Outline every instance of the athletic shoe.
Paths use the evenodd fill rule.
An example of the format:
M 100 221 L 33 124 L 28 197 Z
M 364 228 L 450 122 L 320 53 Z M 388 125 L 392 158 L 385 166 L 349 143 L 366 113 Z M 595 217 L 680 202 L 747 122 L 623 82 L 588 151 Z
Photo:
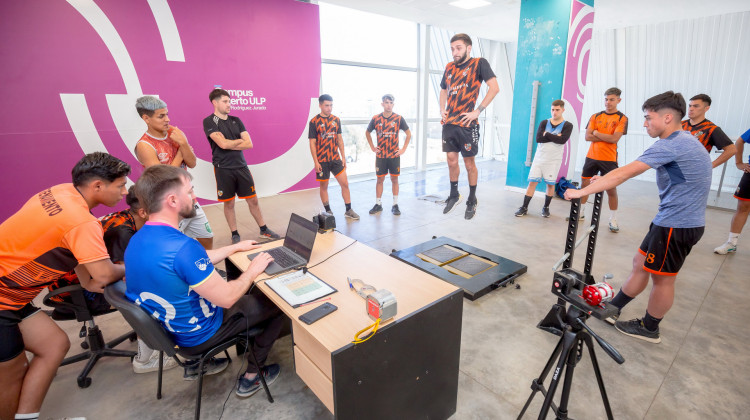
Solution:
M 528 211 L 529 210 L 525 207 L 521 207 L 515 212 L 515 216 L 517 217 L 521 217 L 527 215 Z
M 461 199 L 461 195 L 456 196 L 449 196 L 445 201 L 446 206 L 445 207 L 443 211 L 443 214 L 447 214 L 454 210 L 455 209 L 457 204 L 460 200 Z
M 383 209 L 382 205 L 378 204 L 375 204 L 371 210 L 370 209 L 369 214 L 373 215 L 381 212 Z
M 543 207 L 541 211 L 541 213 L 542 217 L 547 218 L 551 217 L 549 216 L 551 215 L 548 207 Z
M 159 356 L 160 352 L 154 350 L 151 355 L 149 359 L 145 362 L 141 362 L 134 358 L 132 362 L 133 371 L 138 374 L 151 372 L 158 371 L 159 360 Z M 173 358 L 168 356 L 164 353 L 163 360 L 163 370 L 171 369 L 179 365 Z
M 396 204 L 395 203 L 392 207 L 392 214 L 397 216 L 401 215 L 401 213 L 398 205 Z
M 232 234 L 232 239 L 231 237 L 232 243 L 232 244 L 236 244 L 240 242 L 241 240 L 241 238 L 239 234 Z
M 728 241 L 726 242 L 720 246 L 714 249 L 714 253 L 722 255 L 725 255 L 729 253 L 733 253 L 737 251 L 737 246 Z
M 582 212 L 579 216 L 578 220 L 580 221 L 585 220 L 585 216 Z M 566 221 L 569 221 L 570 219 L 570 217 L 566 217 Z
M 351 208 L 345 212 L 345 216 L 349 218 L 351 218 L 355 220 L 359 220 L 360 218 L 360 216 Z
M 253 380 L 248 380 L 243 374 L 238 381 L 238 387 L 235 394 L 239 397 L 245 398 L 251 396 L 262 388 L 261 380 L 258 376 Z M 267 386 L 269 386 L 274 383 L 280 374 L 281 369 L 278 364 L 272 364 L 262 368 L 263 375 Z
M 229 363 L 228 358 L 222 358 L 214 357 L 203 363 L 205 371 L 204 376 L 216 374 L 225 370 Z M 183 379 L 191 381 L 193 380 L 197 380 L 199 374 L 198 369 L 199 365 L 198 360 L 187 361 L 184 370 Z
M 466 220 L 470 220 L 475 216 L 478 203 L 477 201 L 471 202 L 467 202 L 467 207 L 465 213 L 465 218 Z
M 619 227 L 615 218 L 609 220 L 609 229 L 610 231 L 615 233 L 619 232 Z
M 280 235 L 279 235 L 268 228 L 267 227 L 265 231 L 260 231 L 259 237 L 262 239 L 270 239 L 274 240 L 280 238 Z
M 649 331 L 644 325 L 641 319 L 634 319 L 629 321 L 615 321 L 615 327 L 616 329 L 626 335 L 653 343 L 660 343 L 661 341 L 658 327 L 656 331 Z
M 615 325 L 619 317 L 620 313 L 620 311 L 617 312 L 617 313 L 611 316 L 604 319 L 604 321 L 611 325 Z

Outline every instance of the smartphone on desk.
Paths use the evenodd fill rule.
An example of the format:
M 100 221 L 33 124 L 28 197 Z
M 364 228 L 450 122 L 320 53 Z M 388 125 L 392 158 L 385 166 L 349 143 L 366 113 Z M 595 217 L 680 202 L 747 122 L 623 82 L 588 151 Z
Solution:
M 336 306 L 327 302 L 299 316 L 299 320 L 300 320 L 308 325 L 310 325 L 315 322 L 338 309 Z

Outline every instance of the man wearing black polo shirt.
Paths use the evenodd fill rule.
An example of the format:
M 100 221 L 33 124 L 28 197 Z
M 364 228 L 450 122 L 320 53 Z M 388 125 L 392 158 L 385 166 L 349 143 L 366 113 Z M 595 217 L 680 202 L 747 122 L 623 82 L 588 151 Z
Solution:
M 729 160 L 735 153 L 735 145 L 723 131 L 723 130 L 704 117 L 710 107 L 712 100 L 707 94 L 699 94 L 691 97 L 688 108 L 688 119 L 682 121 L 682 129 L 689 132 L 702 143 L 708 152 L 710 153 L 713 147 L 723 151 L 717 158 L 712 161 L 712 167 L 714 168 Z
M 242 151 L 253 148 L 251 139 L 241 120 L 237 117 L 228 115 L 231 110 L 230 97 L 229 93 L 225 90 L 218 88 L 209 93 L 209 98 L 214 107 L 214 113 L 203 119 L 203 128 L 212 150 L 212 162 L 215 168 L 218 200 L 224 203 L 224 213 L 231 231 L 233 244 L 240 242 L 241 238 L 238 232 L 235 211 L 235 196 L 246 200 L 251 214 L 260 228 L 260 239 L 278 239 L 279 235 L 270 230 L 265 224 L 256 193 L 253 179 L 246 162 Z

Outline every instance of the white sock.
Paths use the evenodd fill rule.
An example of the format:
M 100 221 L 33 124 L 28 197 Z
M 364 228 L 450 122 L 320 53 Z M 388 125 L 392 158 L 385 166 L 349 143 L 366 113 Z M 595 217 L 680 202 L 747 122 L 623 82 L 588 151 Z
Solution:
M 398 195 L 394 195 L 393 198 L 393 205 L 397 205 L 398 203 Z
M 732 243 L 731 244 L 736 246 L 740 235 L 739 233 L 734 233 L 730 232 L 729 235 L 728 242 Z
M 382 205 L 382 203 L 381 198 L 376 198 L 376 204 L 378 205 Z
M 615 220 L 616 218 L 616 210 L 610 210 L 610 220 Z
M 138 352 L 135 358 L 138 362 L 145 363 L 150 359 L 154 352 L 154 350 L 149 347 L 142 339 L 138 339 Z
M 37 420 L 39 419 L 40 413 L 38 412 L 36 413 L 26 413 L 24 414 L 18 413 L 15 415 L 15 419 L 18 420 Z

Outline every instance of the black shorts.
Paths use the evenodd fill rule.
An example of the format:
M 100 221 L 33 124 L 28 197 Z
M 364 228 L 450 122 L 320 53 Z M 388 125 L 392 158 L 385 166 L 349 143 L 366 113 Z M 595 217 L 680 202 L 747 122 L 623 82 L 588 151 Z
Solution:
M 23 352 L 25 347 L 19 325 L 22 321 L 40 310 L 40 309 L 29 303 L 22 308 L 17 310 L 4 310 L 0 311 L 0 363 L 8 361 L 13 359 Z
M 215 175 L 217 186 L 217 191 L 218 201 L 224 202 L 233 200 L 236 196 L 241 199 L 253 198 L 256 194 L 254 181 L 248 167 L 245 166 L 240 168 L 222 168 L 214 167 Z
M 644 269 L 649 272 L 654 274 L 672 276 L 677 275 L 687 256 L 690 252 L 692 248 L 701 238 L 704 232 L 704 227 L 690 228 L 671 228 L 659 226 L 652 223 L 648 233 L 639 248 L 639 252 L 647 258 L 644 264 Z
M 740 181 L 734 194 L 734 197 L 740 200 L 746 201 L 750 201 L 750 173 L 744 173 Z
M 400 157 L 393 158 L 376 158 L 376 174 L 378 177 L 382 177 L 390 173 L 393 176 L 398 176 L 400 173 Z
M 319 181 L 325 181 L 329 180 L 331 174 L 333 174 L 335 178 L 345 170 L 343 163 L 339 158 L 335 160 L 326 162 L 319 162 L 322 168 L 322 172 L 316 173 L 316 179 Z
M 582 172 L 582 178 L 587 179 L 592 177 L 595 175 L 605 175 L 618 167 L 618 162 L 596 160 L 586 157 Z
M 442 130 L 442 148 L 443 152 L 461 152 L 463 157 L 473 157 L 477 155 L 479 147 L 479 123 L 469 127 L 464 127 L 452 124 L 445 124 Z

